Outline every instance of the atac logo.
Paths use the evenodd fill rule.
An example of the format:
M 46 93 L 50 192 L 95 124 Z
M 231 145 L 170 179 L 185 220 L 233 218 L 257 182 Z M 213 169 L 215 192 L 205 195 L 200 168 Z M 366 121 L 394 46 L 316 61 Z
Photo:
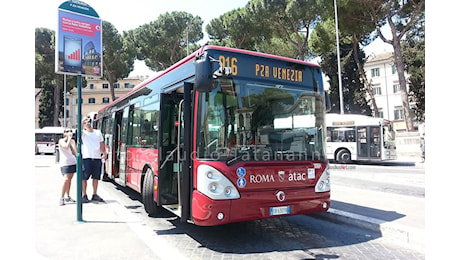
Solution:
M 297 172 L 287 173 L 284 171 L 278 171 L 278 178 L 279 182 L 289 181 L 290 182 L 298 182 L 305 181 L 306 179 L 306 175 L 308 175 L 304 172 Z

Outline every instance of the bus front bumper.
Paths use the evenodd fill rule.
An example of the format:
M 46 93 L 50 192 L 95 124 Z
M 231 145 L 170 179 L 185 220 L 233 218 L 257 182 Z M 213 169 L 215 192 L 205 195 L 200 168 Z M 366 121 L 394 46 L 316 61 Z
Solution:
M 192 220 L 196 225 L 203 226 L 209 226 L 220 225 L 234 222 L 238 222 L 292 215 L 308 214 L 318 212 L 323 212 L 328 210 L 330 206 L 330 192 L 315 193 L 313 188 L 306 188 L 302 189 L 288 190 L 283 191 L 285 195 L 285 200 L 280 202 L 275 194 L 279 191 L 264 191 L 240 192 L 242 198 L 233 200 L 212 200 L 208 197 L 197 191 L 193 191 L 192 210 Z

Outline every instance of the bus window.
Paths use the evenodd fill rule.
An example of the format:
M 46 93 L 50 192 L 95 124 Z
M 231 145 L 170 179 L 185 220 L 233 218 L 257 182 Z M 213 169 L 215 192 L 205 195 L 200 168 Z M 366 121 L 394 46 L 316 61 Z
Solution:
M 143 144 L 146 147 L 150 147 L 157 148 L 158 137 L 159 109 L 159 102 L 155 102 L 142 107 L 140 110 L 141 116 L 140 114 L 141 122 L 141 133 L 140 133 Z
M 139 146 L 143 144 L 143 140 L 141 136 L 141 112 L 137 109 L 133 111 L 132 112 L 132 125 L 131 144 L 137 146 Z
M 348 128 L 342 127 L 336 128 L 332 127 L 328 127 L 328 138 L 327 142 L 354 142 L 355 140 L 355 130 L 354 128 L 346 127 Z

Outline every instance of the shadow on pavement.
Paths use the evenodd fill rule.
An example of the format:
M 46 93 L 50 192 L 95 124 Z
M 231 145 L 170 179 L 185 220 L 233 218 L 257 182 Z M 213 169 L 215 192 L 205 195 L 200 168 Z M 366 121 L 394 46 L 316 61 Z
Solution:
M 386 211 L 373 208 L 366 207 L 348 203 L 332 200 L 331 201 L 331 208 L 343 211 L 377 219 L 390 222 L 401 218 L 405 217 L 405 215 L 397 213 L 398 212 L 392 211 Z

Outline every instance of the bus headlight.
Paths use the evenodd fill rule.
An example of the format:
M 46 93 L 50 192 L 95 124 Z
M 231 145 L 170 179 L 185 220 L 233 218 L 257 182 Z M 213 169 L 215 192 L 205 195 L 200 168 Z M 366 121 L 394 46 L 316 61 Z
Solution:
M 316 185 L 315 186 L 315 192 L 325 192 L 330 191 L 330 178 L 329 167 L 328 165 L 321 175 Z
M 240 194 L 230 180 L 229 180 L 220 172 L 216 169 L 210 166 L 206 165 L 199 165 L 197 172 L 197 190 L 210 198 L 215 200 L 236 199 L 240 198 Z

